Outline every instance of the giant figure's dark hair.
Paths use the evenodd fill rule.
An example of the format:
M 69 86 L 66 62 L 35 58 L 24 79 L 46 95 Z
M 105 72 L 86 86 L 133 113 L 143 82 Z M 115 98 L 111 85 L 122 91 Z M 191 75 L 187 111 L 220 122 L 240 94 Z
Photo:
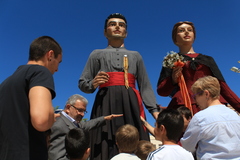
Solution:
M 127 20 L 126 19 L 122 14 L 118 13 L 112 13 L 114 14 L 110 14 L 105 21 L 104 28 L 105 30 L 107 28 L 107 24 L 109 19 L 114 18 L 119 18 L 124 20 L 126 24 L 126 29 L 127 27 Z

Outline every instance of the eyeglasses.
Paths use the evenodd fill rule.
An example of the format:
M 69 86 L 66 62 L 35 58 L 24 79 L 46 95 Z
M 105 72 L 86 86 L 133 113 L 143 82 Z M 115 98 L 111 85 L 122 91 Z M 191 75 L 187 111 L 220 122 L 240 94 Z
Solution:
M 204 91 L 199 91 L 201 92 L 197 92 L 197 93 L 192 95 L 192 97 L 195 101 L 196 100 L 196 96 L 199 95 L 203 94 Z
M 86 114 L 88 112 L 86 110 L 80 109 L 74 106 L 74 105 L 70 105 L 79 112 L 82 113 Z

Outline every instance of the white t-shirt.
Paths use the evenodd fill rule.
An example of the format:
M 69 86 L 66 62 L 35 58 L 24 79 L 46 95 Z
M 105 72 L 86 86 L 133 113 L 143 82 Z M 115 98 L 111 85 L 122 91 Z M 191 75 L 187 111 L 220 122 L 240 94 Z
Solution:
M 120 153 L 116 155 L 112 158 L 110 159 L 113 160 L 142 160 L 139 158 L 134 154 L 126 153 Z
M 178 145 L 164 145 L 162 146 L 156 150 L 152 152 L 148 155 L 147 160 L 194 160 L 192 153 L 186 150 L 180 146 Z

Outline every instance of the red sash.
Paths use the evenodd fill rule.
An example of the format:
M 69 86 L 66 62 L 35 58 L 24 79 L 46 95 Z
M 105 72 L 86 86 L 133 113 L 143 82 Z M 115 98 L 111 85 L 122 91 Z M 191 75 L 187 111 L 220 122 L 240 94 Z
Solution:
M 107 72 L 108 76 L 109 74 L 109 78 L 108 82 L 105 83 L 99 86 L 99 90 L 100 89 L 104 87 L 111 86 L 118 86 L 120 85 L 125 86 L 124 76 L 124 72 Z M 134 75 L 133 75 L 129 73 L 128 74 L 129 87 L 131 87 L 135 93 L 137 97 L 140 111 L 140 116 L 142 116 L 145 120 L 144 108 L 142 103 L 142 99 L 139 92 L 135 87 L 135 79 Z

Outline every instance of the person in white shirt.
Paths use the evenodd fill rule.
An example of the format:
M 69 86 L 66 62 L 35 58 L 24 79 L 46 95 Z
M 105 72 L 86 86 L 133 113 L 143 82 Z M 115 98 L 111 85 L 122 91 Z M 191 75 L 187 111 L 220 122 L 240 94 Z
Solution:
M 129 124 L 123 125 L 117 129 L 116 134 L 116 143 L 118 147 L 120 153 L 111 158 L 111 160 L 141 160 L 141 159 L 137 157 L 134 153 L 134 152 L 137 148 L 137 146 L 139 142 L 139 133 L 137 129 L 137 128 L 132 125 Z
M 232 110 L 224 105 L 219 101 L 220 93 L 220 85 L 218 80 L 214 77 L 210 76 L 206 76 L 197 80 L 192 86 L 191 88 L 194 94 L 193 98 L 195 99 L 201 111 L 195 114 L 189 124 L 182 138 L 181 139 L 181 143 L 184 148 L 191 152 L 196 152 L 197 159 L 225 159 L 223 160 L 229 159 L 233 160 L 240 159 L 240 118 L 237 113 Z
M 156 128 L 155 126 L 154 131 L 155 139 L 161 141 L 162 141 L 163 145 L 159 148 L 152 152 L 148 155 L 147 160 L 194 160 L 192 153 L 186 150 L 177 144 L 178 141 L 182 134 L 184 126 L 184 122 L 183 117 L 177 110 L 173 109 L 166 109 L 161 112 L 160 112 L 156 121 Z

